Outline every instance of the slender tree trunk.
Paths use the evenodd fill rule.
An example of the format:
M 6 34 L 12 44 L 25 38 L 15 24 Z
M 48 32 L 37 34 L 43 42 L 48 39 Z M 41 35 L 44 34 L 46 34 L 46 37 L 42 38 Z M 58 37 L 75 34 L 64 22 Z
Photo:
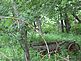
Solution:
M 61 27 L 63 33 L 64 31 L 64 27 L 63 20 L 61 20 Z
M 61 31 L 64 32 L 64 25 L 62 17 L 62 13 L 60 13 L 61 23 Z
M 38 33 L 42 34 L 41 22 L 40 15 L 39 17 L 37 16 L 35 21 L 34 22 L 35 31 L 40 32 Z
M 66 12 L 65 14 L 65 24 L 66 32 L 69 33 L 71 27 L 69 21 L 67 14 Z
M 20 34 L 20 38 L 19 42 L 24 50 L 25 56 L 25 61 L 30 61 L 29 48 L 28 48 L 27 35 L 27 30 L 26 23 L 21 19 L 22 20 L 17 20 L 18 29 Z M 12 10 L 13 16 L 18 18 L 19 16 L 19 12 L 17 11 L 17 7 L 15 1 L 13 0 L 11 0 L 12 6 L 12 8 L 13 12 Z
M 71 15 L 73 15 L 75 19 L 77 19 L 80 24 L 81 22 L 81 20 L 78 18 L 79 17 L 74 14 Z
M 30 61 L 29 49 L 27 39 L 27 34 L 26 25 L 24 24 L 22 24 L 20 31 L 21 36 L 19 37 L 21 38 L 20 41 L 21 42 L 24 49 L 25 55 L 25 59 L 26 61 Z
M 40 18 L 39 17 L 38 22 L 39 33 L 42 34 L 41 22 Z
M 36 21 L 34 21 L 34 30 L 36 33 Z

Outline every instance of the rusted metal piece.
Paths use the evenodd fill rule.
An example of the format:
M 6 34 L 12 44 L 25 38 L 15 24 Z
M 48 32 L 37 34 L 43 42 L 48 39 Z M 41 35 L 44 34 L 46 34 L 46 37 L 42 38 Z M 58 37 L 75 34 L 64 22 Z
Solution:
M 76 52 L 80 50 L 80 47 L 78 43 L 72 42 L 68 44 L 67 48 L 69 52 Z
M 64 47 L 65 47 L 65 50 L 66 48 L 68 52 L 76 52 L 74 51 L 78 52 L 80 49 L 80 45 L 77 43 L 69 41 L 56 41 L 52 42 L 47 42 L 47 44 L 49 48 L 50 54 L 55 53 L 61 52 L 61 48 Z M 44 42 L 39 42 L 41 43 L 32 43 L 31 47 L 32 45 L 32 49 L 33 48 L 44 55 L 48 53 L 47 52 L 46 46 Z
M 47 55 L 47 50 L 46 46 L 44 42 L 40 42 L 42 43 L 34 43 L 32 44 L 32 48 L 33 48 L 39 52 L 45 55 L 46 53 Z M 47 43 L 49 50 L 50 54 L 53 53 L 59 52 L 60 51 L 59 42 L 47 42 Z

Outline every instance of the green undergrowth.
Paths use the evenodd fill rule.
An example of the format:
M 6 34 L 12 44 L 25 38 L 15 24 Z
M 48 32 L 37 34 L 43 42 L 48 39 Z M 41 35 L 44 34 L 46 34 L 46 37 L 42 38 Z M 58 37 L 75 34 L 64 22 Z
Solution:
M 14 37 L 10 39 L 9 39 L 7 35 L 3 36 L 4 37 L 0 36 L 0 42 L 1 44 L 0 45 L 2 45 L 0 49 L 0 61 L 25 61 L 24 52 L 24 51 L 21 47 L 19 43 L 19 41 L 18 43 Z M 37 33 L 28 33 L 28 40 L 30 43 L 33 42 L 40 42 L 46 40 L 47 42 L 58 41 L 75 41 L 80 44 L 81 47 L 81 35 L 70 34 L 64 33 L 57 33 L 43 34 L 42 36 Z M 29 49 L 30 53 L 30 55 L 31 61 L 64 61 L 64 58 L 68 56 L 68 54 L 71 58 L 70 61 L 78 61 L 76 60 L 78 56 L 79 59 L 81 56 L 81 52 L 80 52 L 76 54 L 74 54 L 66 52 L 66 50 L 62 48 L 62 51 L 59 53 L 51 55 L 51 57 L 49 60 L 48 55 L 47 53 L 45 56 L 41 57 L 39 52 L 36 52 L 38 51 L 30 47 L 30 51 Z M 6 39 L 4 39 L 5 36 Z
M 64 50 L 63 50 L 59 53 L 52 54 L 50 58 L 48 58 L 48 54 L 42 56 L 44 57 L 41 57 L 41 54 L 35 50 L 34 50 L 30 48 L 30 55 L 31 61 L 64 61 L 64 59 L 68 56 L 71 58 L 68 60 L 73 61 L 77 61 L 77 59 L 80 58 L 81 54 L 80 52 L 76 54 L 68 52 L 67 52 Z M 78 57 L 79 58 L 77 58 L 77 57 Z
M 53 33 L 40 35 L 37 33 L 31 33 L 29 38 L 29 42 L 39 42 L 44 41 L 44 40 L 48 42 L 59 41 L 75 41 L 79 43 L 80 41 L 81 43 L 81 35 L 70 34 L 64 33 L 59 33 L 61 34 L 57 33 Z
M 76 34 L 67 34 L 67 33 L 50 33 L 50 34 L 43 34 L 43 35 L 40 35 L 38 33 L 32 33 L 30 34 L 30 37 L 29 37 L 30 39 L 29 39 L 29 42 L 40 42 L 46 40 L 47 42 L 53 42 L 53 41 L 74 41 L 77 42 L 81 46 L 81 35 L 76 35 Z M 42 58 L 40 57 L 40 53 L 35 50 L 34 50 L 32 48 L 30 49 L 31 61 L 64 61 L 64 58 L 67 57 L 69 55 L 69 57 L 71 57 L 70 61 L 77 61 L 78 58 L 80 58 L 81 54 L 80 51 L 76 53 L 73 53 L 73 52 L 67 52 L 67 50 L 65 50 L 64 48 L 62 48 L 60 53 L 57 53 L 52 55 L 52 54 L 50 59 L 48 58 L 48 55 L 45 56 L 45 57 Z M 77 57 L 79 57 L 77 58 Z

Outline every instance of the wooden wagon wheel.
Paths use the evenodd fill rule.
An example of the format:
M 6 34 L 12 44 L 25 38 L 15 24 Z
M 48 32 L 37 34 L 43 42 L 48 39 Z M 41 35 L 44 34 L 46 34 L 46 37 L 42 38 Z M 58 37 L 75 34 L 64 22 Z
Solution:
M 73 52 L 81 50 L 80 49 L 80 47 L 78 43 L 72 42 L 73 43 L 69 43 L 68 47 L 68 51 Z

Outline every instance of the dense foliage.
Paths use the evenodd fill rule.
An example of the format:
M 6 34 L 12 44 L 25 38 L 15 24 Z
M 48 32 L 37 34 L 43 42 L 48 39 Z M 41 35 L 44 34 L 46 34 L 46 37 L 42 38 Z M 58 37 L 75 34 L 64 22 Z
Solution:
M 80 4 L 81 6 L 81 1 L 79 0 L 0 0 L 0 61 L 30 61 L 61 61 L 68 60 L 67 58 L 69 55 L 69 61 L 74 61 L 81 60 L 81 50 L 77 52 L 67 52 L 62 46 L 62 51 L 59 53 L 58 53 L 51 55 L 51 58 L 48 58 L 48 54 L 47 54 L 42 57 L 41 56 L 40 52 L 37 52 L 39 51 L 33 49 L 30 45 L 34 42 L 36 43 L 45 42 L 62 41 L 74 41 L 79 44 L 80 48 L 81 46 L 81 14 L 81 9 Z M 30 56 L 30 57 L 26 59 L 25 54 L 26 56 L 27 51 L 30 51 L 28 52 Z M 71 60 L 70 58 L 71 56 Z

